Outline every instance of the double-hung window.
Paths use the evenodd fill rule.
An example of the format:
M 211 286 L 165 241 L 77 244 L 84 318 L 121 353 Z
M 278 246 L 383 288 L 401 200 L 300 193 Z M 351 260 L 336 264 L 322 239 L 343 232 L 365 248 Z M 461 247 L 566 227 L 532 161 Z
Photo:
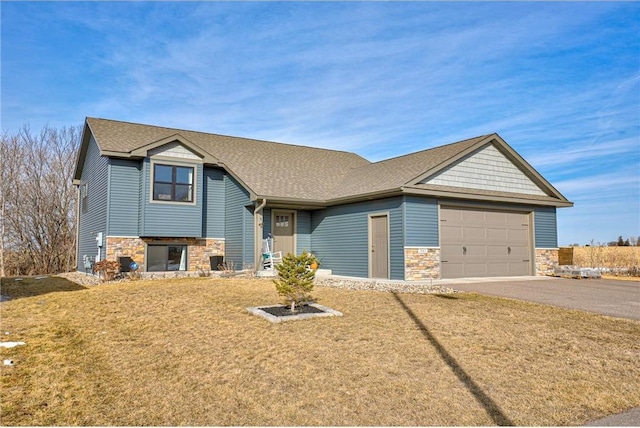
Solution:
M 155 163 L 154 168 L 153 195 L 153 201 L 189 202 L 193 202 L 194 194 L 193 196 L 194 171 L 194 167 L 161 164 Z

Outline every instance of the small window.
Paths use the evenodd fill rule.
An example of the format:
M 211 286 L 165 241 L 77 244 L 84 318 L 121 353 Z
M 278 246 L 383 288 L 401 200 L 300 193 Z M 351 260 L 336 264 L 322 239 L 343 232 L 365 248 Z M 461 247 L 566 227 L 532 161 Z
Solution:
M 276 227 L 289 227 L 289 215 L 276 215 Z
M 147 245 L 147 271 L 151 272 L 156 271 L 185 271 L 187 268 L 187 245 Z
M 158 164 L 154 164 L 153 200 L 158 201 L 185 202 L 193 202 L 193 184 L 194 168 L 181 166 Z

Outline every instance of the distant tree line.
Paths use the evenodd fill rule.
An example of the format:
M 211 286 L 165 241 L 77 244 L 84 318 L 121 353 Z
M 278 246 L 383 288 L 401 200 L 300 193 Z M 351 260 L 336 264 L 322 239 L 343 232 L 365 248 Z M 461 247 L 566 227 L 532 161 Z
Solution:
M 625 239 L 620 235 L 617 240 L 607 242 L 606 244 L 599 242 L 595 242 L 593 239 L 587 244 L 584 246 L 607 246 L 612 247 L 621 246 L 627 247 L 640 246 L 640 236 L 636 237 L 632 236 Z M 575 243 L 570 246 L 577 247 L 581 245 L 577 243 Z
M 619 236 L 617 241 L 612 241 L 608 242 L 607 246 L 640 246 L 640 237 L 637 238 L 633 237 L 628 238 L 624 239 L 623 238 L 622 236 Z
M 55 128 L 46 126 L 38 133 L 32 132 L 27 124 L 15 133 L 2 132 L 0 145 L 0 276 L 48 274 L 70 271 L 75 268 L 76 222 L 76 206 L 77 192 L 72 183 L 77 151 L 81 136 L 82 126 Z

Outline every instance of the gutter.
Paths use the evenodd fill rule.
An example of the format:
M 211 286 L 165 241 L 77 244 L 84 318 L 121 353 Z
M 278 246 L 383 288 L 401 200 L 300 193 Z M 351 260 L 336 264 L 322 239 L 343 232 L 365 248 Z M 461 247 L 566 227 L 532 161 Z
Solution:
M 254 209 L 254 271 L 258 271 L 262 264 L 261 260 L 262 256 L 261 251 L 262 253 L 263 218 L 262 211 L 267 203 L 267 198 L 262 198 L 262 202 Z

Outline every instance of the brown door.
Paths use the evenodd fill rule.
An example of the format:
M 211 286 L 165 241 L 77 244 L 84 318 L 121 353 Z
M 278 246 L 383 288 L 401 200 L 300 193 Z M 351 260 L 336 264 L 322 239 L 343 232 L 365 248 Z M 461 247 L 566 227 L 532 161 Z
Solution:
M 531 274 L 530 214 L 526 213 L 504 212 L 453 208 L 441 208 L 440 213 L 441 268 L 443 278 L 507 276 L 522 276 Z
M 389 278 L 389 245 L 388 222 L 388 215 L 370 216 L 370 227 L 371 231 L 370 240 L 370 270 L 372 278 Z
M 287 255 L 289 253 L 295 254 L 294 226 L 295 216 L 294 212 L 290 211 L 273 211 L 273 231 L 272 233 L 274 241 L 273 245 L 274 247 L 273 251 L 276 252 L 281 251 L 283 256 Z

